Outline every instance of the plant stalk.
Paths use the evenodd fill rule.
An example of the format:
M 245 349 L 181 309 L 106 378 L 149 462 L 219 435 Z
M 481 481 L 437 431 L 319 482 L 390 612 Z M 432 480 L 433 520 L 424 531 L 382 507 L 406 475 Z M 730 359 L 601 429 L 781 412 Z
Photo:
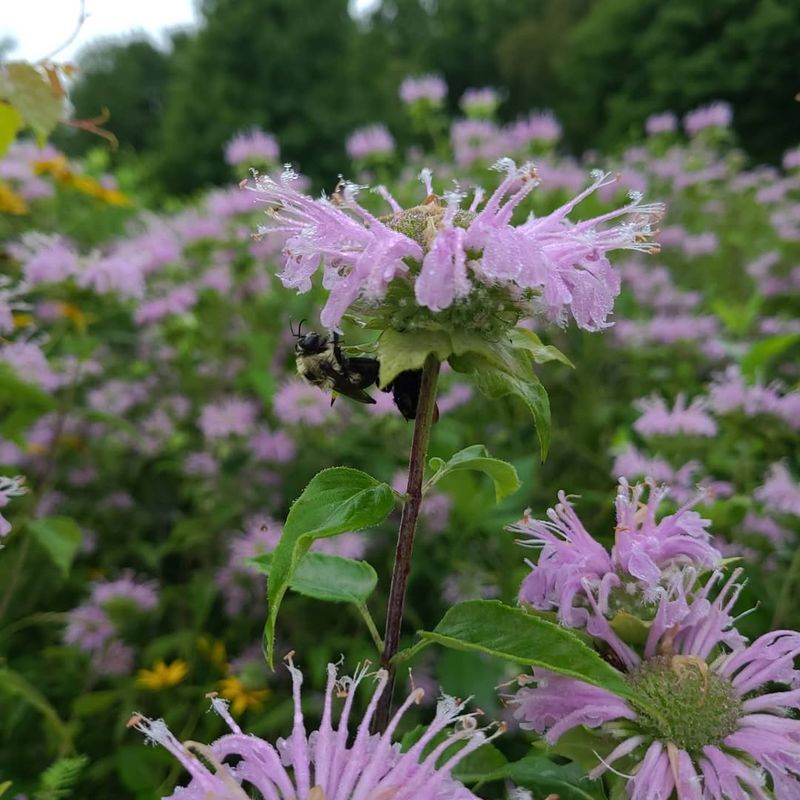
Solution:
M 432 429 L 440 363 L 431 353 L 424 363 L 410 456 L 407 488 L 406 493 L 408 498 L 404 505 L 399 526 L 387 613 L 383 653 L 381 660 L 381 666 L 389 672 L 389 681 L 379 702 L 373 722 L 373 732 L 384 732 L 390 717 L 396 669 L 392 661 L 399 648 L 405 597 L 411 565 L 414 537 L 423 495 L 422 488 L 425 462 Z

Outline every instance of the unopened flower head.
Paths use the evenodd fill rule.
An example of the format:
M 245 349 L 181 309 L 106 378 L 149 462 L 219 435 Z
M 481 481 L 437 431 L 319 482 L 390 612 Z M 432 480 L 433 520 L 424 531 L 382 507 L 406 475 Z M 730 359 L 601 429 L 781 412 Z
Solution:
M 338 329 L 346 312 L 381 313 L 388 326 L 403 329 L 417 325 L 459 327 L 496 332 L 537 311 L 562 324 L 571 316 L 581 328 L 594 331 L 607 326 L 620 281 L 606 254 L 615 249 L 655 250 L 649 238 L 664 209 L 660 204 L 645 205 L 638 193 L 623 207 L 586 221 L 571 222 L 567 216 L 588 196 L 614 179 L 598 172 L 590 186 L 564 205 L 544 217 L 529 216 L 519 224 L 512 223 L 513 213 L 538 184 L 538 174 L 530 162 L 519 167 L 510 159 L 502 159 L 494 167 L 505 176 L 485 203 L 482 189 L 476 189 L 467 205 L 465 194 L 457 190 L 437 196 L 428 169 L 419 175 L 426 193 L 421 205 L 404 210 L 382 186 L 378 190 L 390 206 L 391 212 L 378 218 L 358 203 L 358 185 L 343 183 L 333 197 L 315 200 L 294 190 L 291 170 L 277 181 L 265 175 L 257 180 L 257 190 L 270 207 L 272 222 L 260 232 L 281 231 L 287 236 L 281 281 L 302 292 L 310 290 L 314 273 L 323 266 L 323 284 L 331 293 L 319 319 L 326 328 Z
M 580 724 L 607 736 L 610 750 L 589 774 L 594 779 L 608 770 L 627 780 L 627 797 L 631 800 L 727 800 L 751 798 L 788 798 L 800 796 L 800 722 L 795 718 L 800 707 L 799 674 L 793 664 L 800 650 L 800 633 L 784 630 L 764 634 L 749 647 L 733 626 L 731 611 L 740 591 L 736 573 L 718 590 L 722 575 L 716 571 L 704 584 L 687 584 L 675 590 L 687 612 L 677 624 L 670 620 L 674 596 L 664 595 L 641 652 L 617 639 L 611 647 L 625 668 L 624 677 L 640 702 L 626 700 L 603 689 L 539 669 L 512 700 L 522 727 L 542 733 L 550 744 Z
M 230 732 L 208 746 L 194 742 L 180 743 L 161 720 L 151 720 L 136 714 L 130 723 L 152 742 L 164 746 L 190 774 L 190 783 L 170 796 L 176 800 L 207 800 L 212 797 L 230 800 L 246 800 L 250 795 L 242 785 L 252 786 L 263 798 L 298 798 L 304 800 L 416 800 L 473 800 L 475 795 L 450 776 L 454 767 L 470 754 L 503 731 L 502 725 L 492 735 L 477 726 L 475 714 L 464 712 L 465 704 L 447 696 L 440 699 L 433 721 L 411 747 L 403 753 L 392 740 L 406 711 L 421 701 L 424 691 L 416 688 L 401 705 L 383 734 L 370 734 L 369 727 L 388 682 L 388 672 L 369 673 L 368 663 L 357 670 L 353 677 L 338 677 L 336 665 L 329 664 L 320 728 L 308 735 L 301 705 L 302 674 L 287 657 L 292 679 L 294 710 L 292 734 L 273 743 L 243 732 L 231 715 L 227 703 L 216 695 L 211 697 L 212 706 L 230 728 Z M 349 731 L 355 695 L 361 683 L 374 682 L 374 692 L 353 736 Z M 345 699 L 337 722 L 333 708 L 337 697 Z M 464 745 L 455 752 L 448 749 L 459 742 Z M 235 766 L 225 762 L 235 756 Z

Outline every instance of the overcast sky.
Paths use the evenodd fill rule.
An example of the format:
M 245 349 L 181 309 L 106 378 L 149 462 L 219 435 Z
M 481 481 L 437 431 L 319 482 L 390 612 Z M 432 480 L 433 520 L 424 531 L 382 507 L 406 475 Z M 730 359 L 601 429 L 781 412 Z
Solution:
M 110 36 L 122 36 L 136 31 L 149 33 L 158 41 L 163 41 L 163 31 L 173 28 L 191 26 L 197 23 L 195 0 L 85 0 L 86 19 L 75 39 L 57 55 L 56 59 L 62 61 L 72 60 L 79 49 L 95 39 Z M 76 29 L 81 7 L 81 0 L 0 0 L 0 39 L 10 37 L 18 43 L 10 58 L 36 61 L 48 55 L 68 39 Z M 354 5 L 358 8 L 370 7 L 377 0 L 355 0 Z

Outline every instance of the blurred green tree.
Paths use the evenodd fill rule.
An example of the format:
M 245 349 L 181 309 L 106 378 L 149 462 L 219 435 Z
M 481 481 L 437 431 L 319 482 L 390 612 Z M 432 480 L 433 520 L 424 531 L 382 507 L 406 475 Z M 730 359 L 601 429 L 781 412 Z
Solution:
M 110 118 L 106 127 L 117 136 L 120 150 L 115 159 L 124 158 L 129 151 L 145 151 L 155 147 L 159 135 L 160 121 L 164 111 L 164 102 L 170 70 L 171 53 L 156 47 L 149 39 L 137 37 L 129 40 L 111 39 L 103 40 L 80 52 L 78 60 L 79 76 L 69 96 L 74 108 L 73 116 L 79 119 L 97 117 L 105 107 L 110 110 Z M 86 149 L 97 146 L 97 140 L 88 133 L 63 127 L 58 133 L 57 142 L 70 154 L 84 153 Z
M 201 5 L 203 24 L 198 34 L 177 55 L 174 75 L 170 83 L 160 137 L 158 171 L 161 181 L 172 191 L 182 193 L 231 177 L 223 158 L 223 145 L 241 128 L 257 125 L 278 135 L 284 160 L 294 162 L 326 183 L 334 182 L 343 160 L 343 138 L 347 134 L 353 88 L 349 52 L 356 29 L 345 0 L 206 0 Z
M 654 0 L 609 0 L 594 4 L 587 15 L 562 42 L 556 68 L 560 86 L 556 110 L 563 119 L 572 144 L 578 148 L 594 145 L 611 148 L 628 142 L 634 129 L 638 133 L 647 114 L 667 109 L 682 113 L 708 100 L 727 99 L 734 106 L 734 126 L 742 144 L 755 158 L 774 160 L 789 146 L 796 143 L 800 120 L 800 105 L 793 99 L 800 86 L 797 57 L 800 52 L 800 3 L 794 0 L 718 0 L 712 3 L 678 0 L 665 3 Z

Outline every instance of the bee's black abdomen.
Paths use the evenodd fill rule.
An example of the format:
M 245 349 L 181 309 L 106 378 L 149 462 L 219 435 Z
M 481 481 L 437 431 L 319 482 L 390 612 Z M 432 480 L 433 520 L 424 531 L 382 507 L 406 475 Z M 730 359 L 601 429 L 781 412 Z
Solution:
M 420 392 L 422 376 L 422 369 L 401 372 L 383 391 L 391 391 L 394 402 L 403 417 L 407 420 L 415 420 Z

